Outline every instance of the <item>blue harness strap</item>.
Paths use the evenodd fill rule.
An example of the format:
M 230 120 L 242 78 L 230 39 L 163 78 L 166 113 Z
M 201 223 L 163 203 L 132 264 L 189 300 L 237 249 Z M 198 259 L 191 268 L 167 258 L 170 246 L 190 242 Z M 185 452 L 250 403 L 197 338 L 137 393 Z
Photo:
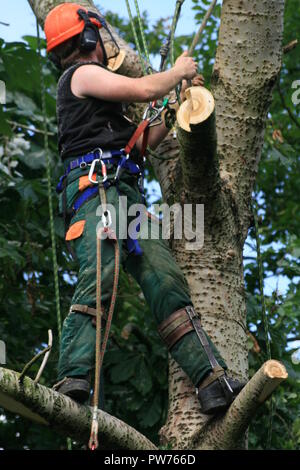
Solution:
M 145 202 L 145 197 L 143 185 L 144 171 L 138 164 L 129 159 L 129 156 L 124 156 L 124 152 L 121 150 L 114 150 L 101 153 L 101 161 L 105 164 L 109 163 L 118 165 L 117 168 L 114 182 L 108 180 L 103 183 L 105 190 L 112 184 L 115 183 L 119 193 L 118 182 L 123 170 L 127 170 L 134 175 L 139 175 L 138 186 L 140 192 L 143 198 L 143 202 Z M 66 190 L 66 184 L 65 179 L 71 171 L 79 168 L 84 169 L 96 159 L 99 158 L 99 150 L 95 151 L 71 161 L 66 170 L 65 174 L 61 176 L 58 184 L 56 188 L 56 192 L 59 193 Z M 96 186 L 88 187 L 75 201 L 69 215 L 71 218 L 78 211 L 83 204 L 98 194 L 98 185 Z M 143 251 L 140 246 L 137 239 L 134 239 L 128 235 L 127 244 L 127 248 L 129 252 L 138 256 L 142 255 Z M 137 232 L 140 232 L 140 223 L 137 226 Z
M 89 199 L 98 193 L 98 186 L 93 186 L 95 187 L 88 187 L 76 200 L 73 205 L 73 211 L 76 212 L 77 212 L 84 203 Z

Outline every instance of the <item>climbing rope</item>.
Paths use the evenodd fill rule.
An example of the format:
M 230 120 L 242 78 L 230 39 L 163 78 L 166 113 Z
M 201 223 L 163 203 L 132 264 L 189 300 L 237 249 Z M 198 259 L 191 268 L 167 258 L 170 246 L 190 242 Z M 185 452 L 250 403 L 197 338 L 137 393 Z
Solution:
M 107 202 L 105 189 L 99 181 L 99 194 L 103 212 L 103 226 L 97 231 L 97 263 L 96 286 L 96 336 L 95 359 L 95 376 L 93 396 L 93 409 L 91 431 L 88 445 L 90 450 L 96 450 L 99 444 L 98 439 L 98 409 L 100 385 L 100 373 L 108 340 L 114 311 L 116 302 L 120 267 L 120 257 L 118 241 L 115 233 L 110 226 L 107 207 Z M 102 292 L 102 276 L 101 278 L 102 264 L 101 247 L 103 233 L 114 243 L 115 260 L 115 266 L 113 284 L 110 306 L 109 306 L 103 341 L 101 346 L 101 330 L 102 308 L 101 302 Z
M 148 64 L 150 64 L 150 58 L 148 49 L 144 32 L 144 27 L 143 29 L 142 21 L 138 4 L 138 0 L 134 0 L 136 11 L 140 29 L 145 55 L 147 59 Z
M 136 46 L 138 50 L 139 57 L 143 73 L 143 75 L 147 75 L 147 71 L 145 65 L 141 47 L 140 44 L 137 33 L 134 23 L 134 21 L 129 3 L 129 1 L 127 0 L 125 0 L 131 25 L 132 30 L 134 37 Z
M 37 35 L 37 40 L 39 60 L 40 77 L 43 120 L 44 140 L 44 149 L 46 158 L 47 174 L 48 203 L 50 219 L 50 228 L 52 252 L 53 268 L 54 277 L 55 297 L 56 304 L 57 324 L 59 339 L 61 339 L 61 322 L 60 299 L 59 289 L 58 270 L 57 255 L 55 235 L 52 195 L 51 184 L 51 167 L 49 151 L 49 145 L 47 127 L 47 119 L 46 102 L 45 95 L 46 97 L 45 83 L 43 74 L 42 65 L 41 42 L 38 21 L 36 21 Z
M 266 305 L 264 293 L 264 278 L 262 257 L 258 223 L 257 214 L 258 209 L 257 208 L 257 204 L 255 200 L 253 202 L 253 214 L 255 227 L 255 231 L 257 254 L 257 259 L 259 278 L 259 286 L 260 294 L 262 309 L 262 316 L 264 328 L 266 345 L 267 357 L 269 361 L 271 358 L 271 353 L 269 333 L 269 328 L 267 316 L 266 311 Z
M 177 0 L 176 3 L 171 29 L 170 46 L 170 59 L 171 65 L 173 68 L 175 61 L 175 54 L 174 49 L 175 33 L 176 29 L 180 15 L 182 6 L 185 0 Z M 177 98 L 178 104 L 181 104 L 180 94 L 181 88 L 181 83 L 180 85 L 175 87 L 176 96 Z
M 256 242 L 257 256 L 257 260 L 259 279 L 259 286 L 260 294 L 262 309 L 262 314 L 264 329 L 266 346 L 267 358 L 269 361 L 271 358 L 271 351 L 270 340 L 269 327 L 267 315 L 266 310 L 266 305 L 264 293 L 264 277 L 261 247 L 257 214 L 258 214 L 258 209 L 256 199 L 253 199 L 253 203 L 252 210 L 254 219 L 255 231 Z M 269 420 L 267 440 L 267 448 L 270 449 L 271 445 L 273 422 L 274 408 L 274 404 L 273 397 L 271 397 L 269 416 Z
M 171 33 L 170 50 L 170 56 L 171 66 L 173 67 L 175 62 L 174 45 L 175 32 L 180 15 L 182 6 L 185 0 L 178 0 L 176 1 L 175 12 L 173 18 L 171 29 Z
M 54 279 L 55 297 L 56 307 L 57 325 L 59 341 L 61 341 L 61 322 L 60 298 L 59 287 L 58 270 L 57 255 L 55 235 L 54 222 L 51 181 L 51 167 L 49 151 L 49 145 L 47 127 L 47 121 L 46 98 L 45 100 L 46 91 L 42 65 L 41 40 L 38 21 L 36 19 L 37 42 L 38 50 L 39 66 L 41 89 L 42 110 L 43 116 L 44 149 L 46 158 L 47 179 L 48 204 L 50 219 L 50 228 L 52 252 L 53 269 Z M 72 450 L 72 443 L 70 438 L 67 438 L 67 446 L 68 450 Z

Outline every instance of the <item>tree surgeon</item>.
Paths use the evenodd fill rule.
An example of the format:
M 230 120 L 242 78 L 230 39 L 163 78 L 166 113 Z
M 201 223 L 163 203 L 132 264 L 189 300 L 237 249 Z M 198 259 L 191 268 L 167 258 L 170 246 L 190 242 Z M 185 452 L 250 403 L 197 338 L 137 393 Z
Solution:
M 101 37 L 101 28 L 105 28 L 110 35 L 114 50 L 118 50 L 118 46 L 104 19 L 75 3 L 64 3 L 54 8 L 47 16 L 45 26 L 48 52 L 63 71 L 58 84 L 57 97 L 57 107 L 59 151 L 66 171 L 59 183 L 60 204 L 66 223 L 66 240 L 71 243 L 79 264 L 78 279 L 69 314 L 65 319 L 61 338 L 57 391 L 84 403 L 90 395 L 90 377 L 94 367 L 96 340 L 94 316 L 97 302 L 97 234 L 99 219 L 96 210 L 105 197 L 105 207 L 113 206 L 116 214 L 116 234 L 125 229 L 117 225 L 128 224 L 131 218 L 124 219 L 120 195 L 127 196 L 128 205 L 144 203 L 141 181 L 143 172 L 146 132 L 150 148 L 154 149 L 170 131 L 164 119 L 154 127 L 140 129 L 124 115 L 124 103 L 147 102 L 163 98 L 183 80 L 183 90 L 187 85 L 186 80 L 197 79 L 197 64 L 185 53 L 180 56 L 173 67 L 167 71 L 140 78 L 131 78 L 113 73 L 108 67 L 110 57 Z M 137 239 L 128 235 L 126 239 L 115 238 L 114 243 L 108 237 L 103 239 L 101 246 L 101 302 L 105 315 L 111 302 L 116 261 L 114 244 L 117 244 L 123 269 L 134 277 L 140 286 L 156 320 L 161 338 L 167 345 L 172 356 L 190 378 L 195 386 L 202 413 L 215 414 L 227 409 L 245 384 L 226 376 L 227 365 L 214 345 L 201 326 L 199 315 L 194 310 L 187 283 L 161 233 L 161 227 L 157 224 L 158 238 Z M 142 220 L 139 230 L 143 231 L 152 221 L 150 217 Z M 103 224 L 108 215 L 107 211 L 102 214 Z

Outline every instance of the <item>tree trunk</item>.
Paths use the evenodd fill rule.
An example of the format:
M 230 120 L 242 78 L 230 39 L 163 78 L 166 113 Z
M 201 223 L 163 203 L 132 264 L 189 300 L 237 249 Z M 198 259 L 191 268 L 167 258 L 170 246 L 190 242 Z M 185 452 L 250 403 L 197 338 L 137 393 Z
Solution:
M 173 160 L 163 161 L 150 158 L 161 186 L 164 201 L 170 205 L 175 202 L 205 205 L 204 246 L 199 250 L 186 250 L 185 240 L 172 240 L 173 252 L 188 281 L 196 310 L 201 314 L 203 325 L 226 360 L 231 376 L 246 380 L 248 371 L 245 294 L 243 276 L 243 247 L 251 219 L 251 194 L 255 180 L 262 148 L 266 116 L 271 99 L 272 90 L 281 66 L 284 0 L 223 0 L 218 49 L 212 79 L 212 87 L 216 108 L 215 116 L 218 143 L 216 149 L 212 121 L 209 125 L 211 139 L 209 147 L 205 146 L 200 138 L 207 122 L 195 129 L 187 137 L 182 130 L 178 129 L 179 143 L 170 135 L 160 146 L 158 153 L 179 156 Z M 167 422 L 161 431 L 162 443 L 171 442 L 174 448 L 195 448 L 210 447 L 222 429 L 232 437 L 224 440 L 224 448 L 235 447 L 234 439 L 242 440 L 243 436 L 235 434 L 234 429 L 244 433 L 246 426 L 238 427 L 231 414 L 226 413 L 226 426 L 222 428 L 224 421 L 210 425 L 207 416 L 201 415 L 192 384 L 175 362 L 170 360 L 169 390 L 170 402 Z M 127 55 L 119 72 L 131 76 L 141 76 L 141 68 L 135 53 L 118 37 Z M 41 24 L 50 9 L 61 2 L 57 0 L 28 0 Z M 94 3 L 83 0 L 81 4 L 92 8 Z

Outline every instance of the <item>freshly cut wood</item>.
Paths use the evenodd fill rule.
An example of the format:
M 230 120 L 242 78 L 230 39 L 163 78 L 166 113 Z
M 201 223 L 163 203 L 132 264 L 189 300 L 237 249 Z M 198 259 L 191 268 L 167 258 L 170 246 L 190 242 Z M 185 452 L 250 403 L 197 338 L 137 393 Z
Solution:
M 109 59 L 108 63 L 108 67 L 111 71 L 115 72 L 120 68 L 123 63 L 126 56 L 126 51 L 123 49 L 121 49 L 119 53 L 116 57 Z M 106 48 L 107 50 L 107 45 Z M 109 56 L 109 53 L 108 54 Z
M 187 100 L 182 103 L 177 113 L 177 121 L 179 126 L 187 132 L 191 132 L 191 125 L 196 125 L 206 121 L 210 117 L 214 110 L 215 106 L 214 98 L 210 91 L 204 87 L 198 86 L 188 88 L 185 92 Z

